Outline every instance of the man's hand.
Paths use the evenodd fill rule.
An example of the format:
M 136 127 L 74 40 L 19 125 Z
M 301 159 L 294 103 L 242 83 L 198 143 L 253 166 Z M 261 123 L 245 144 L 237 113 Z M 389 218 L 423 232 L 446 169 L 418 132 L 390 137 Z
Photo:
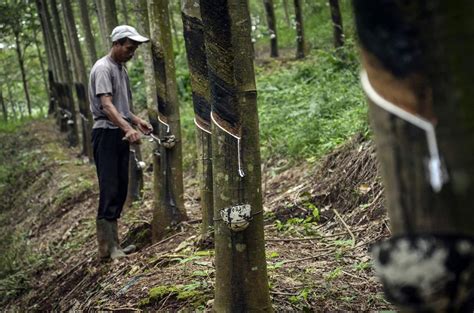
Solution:
M 125 136 L 124 139 L 129 141 L 131 144 L 135 143 L 139 144 L 141 136 L 140 133 L 131 127 L 125 132 Z
M 148 135 L 153 131 L 153 129 L 152 125 L 144 120 L 139 118 L 136 122 L 138 128 L 143 134 Z

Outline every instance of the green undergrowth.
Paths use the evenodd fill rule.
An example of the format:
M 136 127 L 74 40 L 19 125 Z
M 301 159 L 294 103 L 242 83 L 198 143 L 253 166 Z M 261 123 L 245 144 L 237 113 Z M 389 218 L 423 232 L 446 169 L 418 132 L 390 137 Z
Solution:
M 26 291 L 32 288 L 33 277 L 39 273 L 49 268 L 53 259 L 67 251 L 71 253 L 73 244 L 80 248 L 79 244 L 69 241 L 47 245 L 46 249 L 35 240 L 45 226 L 54 222 L 74 206 L 75 201 L 82 195 L 91 194 L 93 187 L 93 183 L 81 160 L 72 157 L 68 148 L 61 142 L 61 138 L 51 134 L 47 124 L 54 123 L 51 119 L 42 121 L 30 121 L 0 129 L 0 140 L 2 147 L 0 154 L 0 195 L 2 199 L 0 206 L 0 305 Z M 41 136 L 51 136 L 46 138 Z
M 359 85 L 358 66 L 354 47 L 350 45 L 337 52 L 333 51 L 317 50 L 306 59 L 285 64 L 275 61 L 264 67 L 257 68 L 257 76 L 261 147 L 263 158 L 268 158 L 276 155 L 291 159 L 305 159 L 309 161 L 313 161 L 326 154 L 344 142 L 356 133 L 368 133 L 367 108 L 363 94 Z

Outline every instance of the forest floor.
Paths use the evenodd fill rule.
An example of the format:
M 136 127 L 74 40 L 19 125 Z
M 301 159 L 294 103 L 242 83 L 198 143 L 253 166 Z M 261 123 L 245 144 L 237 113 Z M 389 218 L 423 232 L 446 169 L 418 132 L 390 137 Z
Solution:
M 0 275 L 0 305 L 6 311 L 127 310 L 167 311 L 190 310 L 206 311 L 212 307 L 214 281 L 213 250 L 200 250 L 196 245 L 200 229 L 200 213 L 198 183 L 194 173 L 185 173 L 185 198 L 189 221 L 181 224 L 164 240 L 151 244 L 149 235 L 152 213 L 151 172 L 145 172 L 144 199 L 126 209 L 120 223 L 120 232 L 125 242 L 137 242 L 140 249 L 129 257 L 104 264 L 97 261 L 95 230 L 95 216 L 98 194 L 94 167 L 79 157 L 79 150 L 68 148 L 62 144 L 65 140 L 57 132 L 53 120 L 32 122 L 17 133 L 0 133 L 1 157 L 8 166 L 0 174 L 6 176 L 7 183 L 0 186 L 0 244 L 2 252 Z M 373 271 L 368 250 L 373 243 L 389 235 L 388 222 L 383 203 L 382 187 L 378 175 L 372 142 L 359 136 L 326 157 L 317 164 L 298 164 L 280 159 L 268 161 L 263 168 L 266 251 L 272 304 L 276 312 L 297 311 L 362 311 L 385 310 L 393 308 L 385 299 Z

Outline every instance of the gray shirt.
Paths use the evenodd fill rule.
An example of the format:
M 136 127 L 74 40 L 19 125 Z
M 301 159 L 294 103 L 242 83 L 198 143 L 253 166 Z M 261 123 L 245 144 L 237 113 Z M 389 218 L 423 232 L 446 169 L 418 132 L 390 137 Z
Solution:
M 91 70 L 89 82 L 89 91 L 90 108 L 93 116 L 94 122 L 93 128 L 119 128 L 109 120 L 103 110 L 99 95 L 106 94 L 110 94 L 112 97 L 112 103 L 120 114 L 126 119 L 131 120 L 130 106 L 132 102 L 132 99 L 128 74 L 124 66 L 115 62 L 108 54 L 95 63 Z

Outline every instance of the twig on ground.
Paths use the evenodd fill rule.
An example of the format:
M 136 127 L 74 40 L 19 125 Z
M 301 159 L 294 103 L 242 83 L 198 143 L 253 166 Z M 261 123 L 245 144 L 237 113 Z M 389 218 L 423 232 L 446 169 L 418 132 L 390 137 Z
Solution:
M 168 237 L 154 244 L 153 244 L 147 248 L 145 249 L 148 250 L 159 245 L 176 237 L 184 233 L 182 230 L 181 232 L 179 232 Z
M 349 233 L 352 239 L 352 248 L 356 247 L 355 246 L 356 239 L 353 233 L 350 229 L 348 225 L 346 223 L 342 218 L 340 214 L 338 213 L 336 209 L 333 209 L 333 211 L 338 218 Z
M 277 295 L 293 296 L 297 296 L 299 294 L 297 293 L 292 293 L 284 292 L 274 291 L 270 291 L 270 294 Z

